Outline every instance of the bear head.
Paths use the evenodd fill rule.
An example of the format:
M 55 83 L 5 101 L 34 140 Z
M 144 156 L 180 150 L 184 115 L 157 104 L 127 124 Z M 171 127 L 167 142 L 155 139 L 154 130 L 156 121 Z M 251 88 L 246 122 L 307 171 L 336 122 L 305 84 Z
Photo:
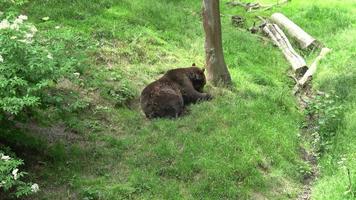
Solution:
M 203 92 L 203 89 L 206 83 L 206 78 L 204 73 L 205 69 L 203 67 L 202 69 L 195 66 L 194 62 L 191 68 L 190 68 L 188 76 L 192 82 L 193 86 L 197 91 L 202 92 Z

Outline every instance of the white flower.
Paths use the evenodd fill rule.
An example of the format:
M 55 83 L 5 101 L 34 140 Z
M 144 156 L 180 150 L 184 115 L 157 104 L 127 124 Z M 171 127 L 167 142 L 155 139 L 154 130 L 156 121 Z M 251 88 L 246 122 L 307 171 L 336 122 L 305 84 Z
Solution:
M 14 178 L 14 180 L 17 180 L 18 176 L 17 171 L 18 173 L 18 169 L 17 168 L 13 170 L 12 173 L 12 174 Z
M 7 156 L 3 154 L 1 154 L 1 159 L 6 161 L 11 159 L 10 156 Z M 3 58 L 0 54 L 0 62 L 3 62 Z
M 1 158 L 3 160 L 7 160 L 11 157 L 7 156 L 4 156 L 2 153 Z M 3 63 L 4 61 L 3 57 L 2 56 L 1 54 L 0 57 L 0 63 Z M 8 158 L 8 159 L 5 158 L 9 157 Z
M 9 38 L 12 39 L 13 39 L 13 40 L 18 38 L 16 37 L 18 36 L 13 36 Z
M 39 185 L 35 183 L 35 185 L 34 183 L 31 187 L 31 191 L 35 193 L 39 191 Z
M 55 29 L 59 29 L 61 27 L 59 26 L 55 26 Z
M 74 76 L 78 78 L 79 76 L 80 78 L 80 73 L 76 72 L 72 74 L 74 75 Z
M 38 31 L 36 27 L 32 25 L 30 28 L 30 30 L 33 34 L 37 32 Z
M 42 20 L 44 21 L 48 21 L 50 19 L 47 15 L 47 17 L 43 17 Z
M 27 20 L 29 18 L 25 15 L 20 15 L 19 14 L 18 19 L 24 20 Z
M 0 187 L 6 184 L 6 182 L 5 181 L 1 181 L 0 186 Z
M 53 57 L 51 53 L 50 52 L 47 56 L 48 59 L 53 59 Z
M 1 21 L 0 24 L 0 31 L 2 29 L 6 29 L 10 27 L 10 24 L 8 20 L 6 19 L 5 19 Z
M 19 25 L 17 24 L 22 24 L 23 23 L 23 19 L 18 18 L 16 19 L 15 20 L 13 23 Z
M 25 36 L 28 40 L 29 39 L 33 38 L 34 35 L 31 33 L 26 33 Z
M 19 27 L 18 23 L 14 23 L 10 25 L 10 29 L 17 30 L 19 29 Z

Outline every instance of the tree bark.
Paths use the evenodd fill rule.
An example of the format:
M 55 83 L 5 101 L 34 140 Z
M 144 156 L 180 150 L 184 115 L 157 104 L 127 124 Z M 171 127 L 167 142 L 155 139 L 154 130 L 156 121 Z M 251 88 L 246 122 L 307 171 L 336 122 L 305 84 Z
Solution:
M 224 58 L 222 44 L 221 24 L 220 15 L 219 4 L 219 0 L 203 0 L 203 6 L 202 10 L 203 14 L 203 24 L 205 32 L 205 47 L 206 59 L 207 79 L 215 86 L 220 84 L 227 85 L 231 84 L 231 77 L 227 68 Z

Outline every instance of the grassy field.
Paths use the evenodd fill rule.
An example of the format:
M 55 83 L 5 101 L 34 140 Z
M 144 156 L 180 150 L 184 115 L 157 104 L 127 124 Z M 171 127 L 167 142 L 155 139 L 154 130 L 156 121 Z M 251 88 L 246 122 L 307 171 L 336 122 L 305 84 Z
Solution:
M 313 188 L 312 199 L 353 199 L 352 193 L 348 193 L 348 177 L 345 169 L 351 170 L 354 193 L 356 189 L 356 120 L 356 71 L 354 67 L 356 58 L 356 3 L 352 0 L 338 1 L 334 0 L 294 1 L 265 12 L 246 13 L 242 8 L 232 8 L 225 5 L 226 0 L 221 3 L 224 54 L 235 86 L 231 89 L 215 88 L 209 85 L 205 88 L 215 96 L 214 100 L 190 106 L 190 114 L 175 120 L 160 119 L 151 121 L 146 119 L 138 106 L 139 95 L 144 86 L 162 75 L 167 69 L 189 66 L 194 62 L 201 67 L 204 63 L 204 37 L 200 14 L 201 1 L 181 0 L 57 0 L 34 0 L 21 6 L 6 7 L 6 9 L 28 15 L 31 22 L 35 23 L 44 38 L 48 38 L 53 44 L 67 49 L 65 62 L 76 62 L 76 71 L 81 74 L 64 78 L 45 100 L 47 104 L 36 110 L 30 120 L 19 119 L 24 125 L 2 124 L 0 139 L 10 146 L 25 162 L 31 181 L 39 183 L 41 191 L 30 198 L 38 199 L 295 199 L 302 187 L 302 177 L 311 169 L 300 157 L 301 140 L 299 134 L 305 114 L 299 111 L 296 100 L 291 92 L 294 82 L 286 75 L 290 67 L 279 50 L 270 43 L 232 26 L 229 15 L 241 15 L 247 19 L 247 27 L 252 25 L 256 15 L 268 16 L 277 11 L 285 14 L 333 51 L 321 64 L 314 82 L 314 88 L 329 94 L 315 102 L 315 110 L 321 117 L 315 123 L 319 125 L 320 169 L 321 174 Z M 310 62 L 318 52 L 299 51 Z M 42 17 L 50 17 L 45 22 Z M 275 3 L 267 0 L 262 3 Z

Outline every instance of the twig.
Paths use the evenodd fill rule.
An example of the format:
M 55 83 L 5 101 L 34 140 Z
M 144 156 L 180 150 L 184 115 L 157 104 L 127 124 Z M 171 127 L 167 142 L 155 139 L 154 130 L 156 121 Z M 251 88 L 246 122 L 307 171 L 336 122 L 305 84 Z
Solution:
M 262 25 L 259 27 L 263 28 L 261 27 L 264 23 L 264 26 L 267 22 L 268 24 L 268 20 L 264 18 L 261 16 L 255 16 L 262 21 Z
M 298 81 L 297 78 L 293 75 L 290 74 L 287 76 L 294 80 L 297 85 Z

